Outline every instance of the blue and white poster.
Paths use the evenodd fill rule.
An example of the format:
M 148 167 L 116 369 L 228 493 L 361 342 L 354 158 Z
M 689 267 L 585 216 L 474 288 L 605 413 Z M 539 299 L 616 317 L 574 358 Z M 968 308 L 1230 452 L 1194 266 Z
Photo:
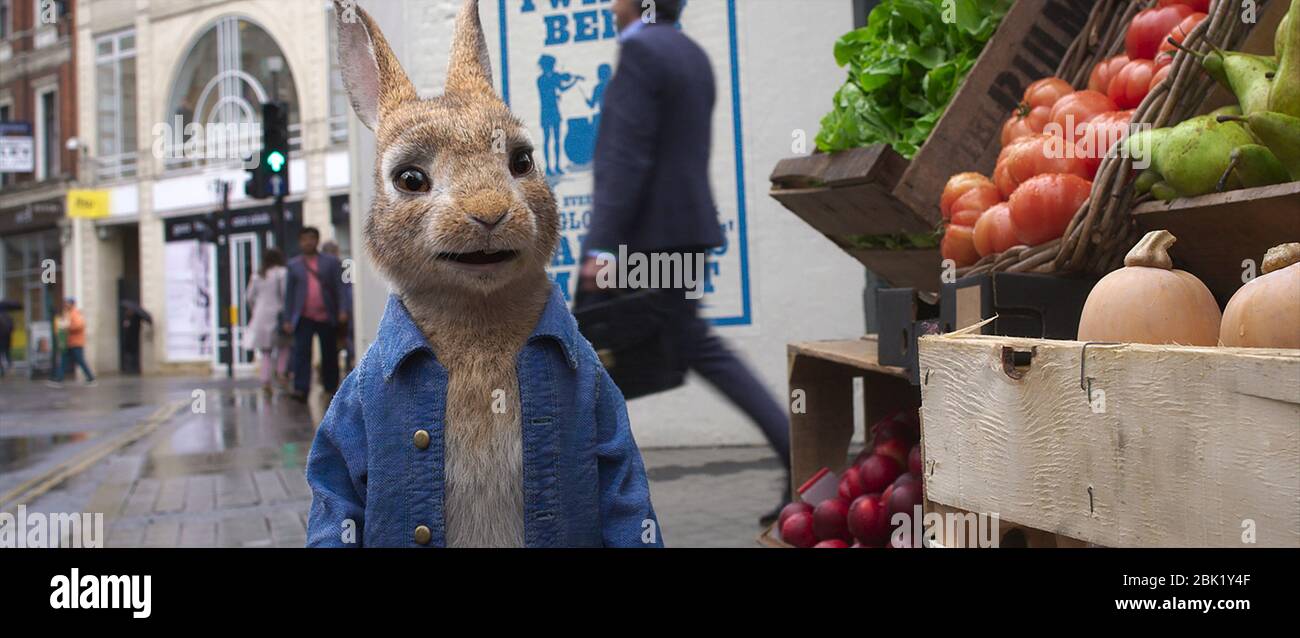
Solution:
M 592 158 L 600 119 L 604 90 L 617 67 L 618 45 L 614 16 L 610 10 L 611 0 L 498 0 L 502 97 L 529 127 L 538 151 L 534 158 L 545 171 L 557 197 L 561 219 L 561 243 L 551 264 L 550 274 L 565 290 L 570 301 L 576 289 L 581 242 L 587 231 L 592 207 Z M 752 321 L 748 271 L 748 255 L 739 78 L 734 0 L 689 2 L 680 27 L 709 53 L 718 86 L 714 116 L 710 178 L 726 243 L 708 256 L 706 289 L 701 312 L 716 325 L 750 325 Z

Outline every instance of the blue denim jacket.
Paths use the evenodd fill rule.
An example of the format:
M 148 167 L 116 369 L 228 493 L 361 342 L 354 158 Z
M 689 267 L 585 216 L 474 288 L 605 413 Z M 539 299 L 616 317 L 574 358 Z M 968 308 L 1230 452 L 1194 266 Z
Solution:
M 346 530 L 354 530 L 355 546 L 418 547 L 414 530 L 423 524 L 433 533 L 428 546 L 445 547 L 444 498 L 444 420 L 448 373 L 436 359 L 426 339 L 398 297 L 390 295 L 376 340 L 340 387 L 317 432 L 307 463 L 307 479 L 314 495 L 308 521 L 308 546 L 349 546 Z M 651 500 L 641 456 L 631 433 L 623 396 L 578 330 L 558 288 L 554 288 L 538 324 L 518 356 L 523 459 L 524 539 L 527 547 L 619 546 L 624 547 L 663 546 Z M 431 441 L 423 451 L 412 442 L 415 432 L 426 429 Z

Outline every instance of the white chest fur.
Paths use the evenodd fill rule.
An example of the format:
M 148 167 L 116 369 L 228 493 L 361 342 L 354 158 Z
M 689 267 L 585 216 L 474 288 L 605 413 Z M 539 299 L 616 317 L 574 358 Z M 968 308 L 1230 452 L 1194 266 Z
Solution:
M 449 374 L 447 397 L 445 451 L 445 504 L 446 542 L 448 547 L 523 547 L 522 437 L 516 360 L 513 353 L 486 354 L 479 352 L 467 357 L 452 356 L 446 363 Z

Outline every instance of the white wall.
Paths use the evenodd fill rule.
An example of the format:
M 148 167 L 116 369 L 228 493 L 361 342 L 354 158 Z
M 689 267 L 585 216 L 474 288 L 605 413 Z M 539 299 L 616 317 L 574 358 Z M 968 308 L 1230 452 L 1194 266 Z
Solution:
M 862 291 L 865 273 L 860 265 L 767 196 L 770 172 L 779 159 L 793 155 L 792 141 L 798 129 L 806 133 L 808 147 L 845 74 L 833 64 L 832 46 L 837 38 L 852 27 L 853 15 L 851 0 L 802 0 L 796 12 L 788 0 L 744 0 L 737 3 L 750 256 L 754 322 L 751 326 L 718 330 L 737 353 L 754 366 L 771 391 L 782 400 L 786 394 L 786 344 L 791 341 L 851 337 L 863 332 Z M 642 447 L 749 444 L 764 441 L 747 419 L 698 378 L 693 377 L 686 387 L 628 404 L 634 432 Z M 360 4 L 373 14 L 421 93 L 438 92 L 443 82 L 451 24 L 459 0 L 362 0 Z M 371 342 L 382 311 L 384 291 L 365 261 L 360 233 L 372 191 L 373 135 L 353 135 L 357 154 L 353 238 L 361 275 L 357 288 L 361 346 Z M 489 43 L 497 41 L 496 1 L 484 0 L 482 17 Z M 714 153 L 731 153 L 732 148 L 715 148 Z M 490 47 L 498 71 L 497 47 Z M 726 60 L 714 60 L 715 69 L 724 67 Z

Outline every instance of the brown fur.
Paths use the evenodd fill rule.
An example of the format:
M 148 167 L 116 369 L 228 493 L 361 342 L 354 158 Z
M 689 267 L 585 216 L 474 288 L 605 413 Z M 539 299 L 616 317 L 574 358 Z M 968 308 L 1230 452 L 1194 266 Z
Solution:
M 512 150 L 531 147 L 527 131 L 494 93 L 476 0 L 467 0 L 458 16 L 445 95 L 421 101 L 371 18 L 356 6 L 364 32 L 345 22 L 339 4 L 340 55 L 346 83 L 359 117 L 377 133 L 375 195 L 364 238 L 374 262 L 391 281 L 450 376 L 446 416 L 447 540 L 449 545 L 522 545 L 522 490 L 517 355 L 539 319 L 551 287 L 544 270 L 558 239 L 558 214 L 554 196 L 537 167 L 528 175 L 515 178 L 508 169 Z M 471 272 L 436 257 L 441 253 L 461 253 L 487 249 L 518 251 L 519 257 L 492 272 Z M 427 173 L 432 186 L 428 193 L 411 194 L 393 187 L 395 170 L 415 165 Z M 505 392 L 505 413 L 491 410 L 498 390 Z M 474 219 L 489 221 L 502 220 L 490 231 Z

